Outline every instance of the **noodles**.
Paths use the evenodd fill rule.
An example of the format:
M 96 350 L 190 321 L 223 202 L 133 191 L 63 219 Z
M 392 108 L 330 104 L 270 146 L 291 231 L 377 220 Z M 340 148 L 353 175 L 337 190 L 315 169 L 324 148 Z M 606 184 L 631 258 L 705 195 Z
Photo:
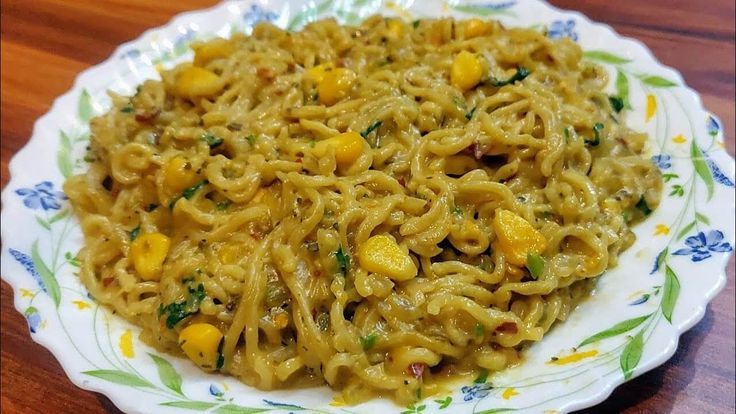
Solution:
M 647 136 L 629 131 L 603 89 L 609 80 L 603 68 L 581 60 L 581 49 L 569 39 L 553 40 L 531 30 L 506 29 L 496 22 L 423 20 L 414 24 L 373 16 L 357 27 L 344 27 L 329 19 L 311 24 L 294 34 L 260 23 L 252 34 L 195 45 L 195 65 L 184 64 L 162 74 L 162 81 L 146 81 L 131 98 L 110 93 L 114 108 L 92 121 L 89 173 L 70 178 L 65 186 L 86 235 L 80 277 L 95 298 L 142 328 L 144 340 L 162 350 L 185 354 L 204 369 L 230 374 L 253 386 L 268 389 L 329 383 L 351 404 L 378 395 L 389 395 L 404 403 L 442 391 L 443 382 L 482 370 L 500 370 L 519 361 L 521 348 L 541 338 L 556 321 L 564 321 L 577 302 L 588 294 L 592 280 L 617 263 L 617 255 L 635 241 L 629 227 L 658 205 L 662 185 L 658 170 L 641 155 Z

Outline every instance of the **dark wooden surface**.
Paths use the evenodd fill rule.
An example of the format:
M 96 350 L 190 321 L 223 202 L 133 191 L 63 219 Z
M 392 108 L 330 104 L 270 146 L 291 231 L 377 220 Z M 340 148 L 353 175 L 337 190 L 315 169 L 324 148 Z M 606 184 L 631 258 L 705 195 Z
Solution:
M 133 39 L 146 29 L 164 24 L 178 12 L 211 6 L 214 0 L 149 1 L 141 0 L 2 0 L 2 72 L 0 133 L 2 137 L 2 187 L 8 182 L 8 161 L 30 138 L 33 121 L 48 110 L 54 98 L 69 89 L 78 72 L 105 59 L 118 44 Z M 727 151 L 734 154 L 734 76 L 734 2 L 727 0 L 696 2 L 685 0 L 647 0 L 591 1 L 553 0 L 558 7 L 579 10 L 594 20 L 607 23 L 624 35 L 638 38 L 646 44 L 662 62 L 681 71 L 687 83 L 701 94 L 706 107 L 721 118 L 726 130 Z M 666 364 L 616 389 L 607 401 L 584 413 L 730 413 L 734 412 L 734 364 L 734 258 L 729 264 L 727 287 L 709 306 L 703 321 L 681 337 L 677 354 Z M 13 309 L 11 289 L 3 281 L 1 293 L 1 401 L 3 413 L 93 413 L 118 412 L 106 397 L 76 388 L 66 377 L 57 361 L 43 348 L 30 339 L 24 318 Z

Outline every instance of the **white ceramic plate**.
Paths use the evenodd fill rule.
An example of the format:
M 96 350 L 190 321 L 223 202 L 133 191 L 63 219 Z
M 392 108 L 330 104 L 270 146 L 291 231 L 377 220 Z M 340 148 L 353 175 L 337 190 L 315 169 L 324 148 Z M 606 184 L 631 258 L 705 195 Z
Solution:
M 139 39 L 121 46 L 110 59 L 80 74 L 72 90 L 58 99 L 49 112 L 37 121 L 30 141 L 10 163 L 12 178 L 2 194 L 2 276 L 15 290 L 15 307 L 27 317 L 33 340 L 51 350 L 75 385 L 105 394 L 125 412 L 206 411 L 220 413 L 290 412 L 303 410 L 322 413 L 393 412 L 468 412 L 488 414 L 501 411 L 538 412 L 565 412 L 594 405 L 606 398 L 617 385 L 666 361 L 675 351 L 679 336 L 702 318 L 706 305 L 726 284 L 724 268 L 734 244 L 734 161 L 725 153 L 720 122 L 703 109 L 699 97 L 684 85 L 680 73 L 661 65 L 641 43 L 618 36 L 607 26 L 595 24 L 579 13 L 561 11 L 538 1 L 429 1 L 333 0 L 299 1 L 228 1 L 208 10 L 183 14 L 165 26 L 145 33 Z M 138 329 L 112 316 L 92 301 L 75 275 L 75 256 L 83 239 L 60 189 L 65 177 L 86 168 L 82 157 L 88 136 L 89 117 L 104 112 L 109 105 L 105 90 L 131 94 L 144 79 L 157 77 L 156 66 L 169 67 L 192 56 L 187 46 L 192 39 L 249 30 L 253 23 L 265 19 L 291 29 L 319 17 L 333 16 L 352 24 L 376 12 L 411 19 L 452 14 L 461 18 L 497 18 L 507 25 L 547 30 L 550 37 L 570 36 L 586 50 L 586 58 L 604 64 L 611 74 L 610 93 L 625 97 L 630 105 L 627 122 L 635 129 L 650 133 L 650 154 L 662 170 L 666 182 L 663 203 L 636 231 L 639 241 L 621 256 L 619 267 L 602 276 L 594 297 L 580 305 L 571 318 L 530 349 L 523 365 L 458 388 L 454 394 L 421 401 L 409 407 L 398 407 L 382 399 L 351 407 L 343 406 L 328 388 L 261 393 L 231 378 L 203 373 L 184 359 L 158 354 L 138 340 Z

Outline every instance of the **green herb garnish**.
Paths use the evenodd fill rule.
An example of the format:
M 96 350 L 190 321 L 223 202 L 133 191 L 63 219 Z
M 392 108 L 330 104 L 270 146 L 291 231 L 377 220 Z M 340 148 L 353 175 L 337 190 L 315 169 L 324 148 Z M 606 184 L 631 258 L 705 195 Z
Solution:
M 465 114 L 465 118 L 468 120 L 471 120 L 474 114 L 477 109 L 477 107 L 473 107 L 470 111 Z
M 484 336 L 485 332 L 485 326 L 479 323 L 476 323 L 475 328 L 474 327 L 475 336 L 480 337 Z
M 339 246 L 335 254 L 335 256 L 337 263 L 339 271 L 345 275 L 346 275 L 348 271 L 350 263 L 350 256 L 344 252 L 341 246 Z
M 131 106 L 126 106 L 122 108 L 121 109 L 120 111 L 124 113 L 132 113 L 134 110 L 135 109 Z
M 158 313 L 159 317 L 167 314 L 165 322 L 168 329 L 173 329 L 177 323 L 199 311 L 199 307 L 203 299 L 206 297 L 203 284 L 199 284 L 196 290 L 188 287 L 189 297 L 186 301 L 172 303 L 165 306 L 161 305 L 159 308 Z
M 232 203 L 230 200 L 225 200 L 227 201 L 220 202 L 216 204 L 216 210 L 219 211 L 223 211 L 227 210 Z
M 246 136 L 245 138 L 249 143 L 252 146 L 254 146 L 257 139 L 257 137 L 256 136 L 251 134 L 251 135 Z
M 534 280 L 538 279 L 541 275 L 544 269 L 545 264 L 544 259 L 540 256 L 536 254 L 527 254 L 527 261 L 526 266 L 529 271 L 530 275 Z
M 625 104 L 623 99 L 617 96 L 609 96 L 609 102 L 613 110 L 617 113 L 622 112 L 620 111 L 624 108 Z
M 134 241 L 138 236 L 140 232 L 140 225 L 130 231 L 130 241 Z
M 524 80 L 528 76 L 530 75 L 530 71 L 524 67 L 518 67 L 516 73 L 507 80 L 499 80 L 495 78 L 490 78 L 489 81 L 490 84 L 495 87 L 499 87 L 515 83 L 515 82 Z
M 378 120 L 376 121 L 370 125 L 363 131 L 359 134 L 365 139 L 372 132 L 377 129 L 382 125 L 382 120 Z
M 604 127 L 603 123 L 597 122 L 593 127 L 594 137 L 592 141 L 585 141 L 588 143 L 593 146 L 595 146 L 599 145 L 601 140 L 600 136 L 600 132 Z
M 421 19 L 417 19 L 412 22 L 412 25 L 414 29 L 418 28 L 421 22 Z
M 651 214 L 653 210 L 649 207 L 644 197 L 641 197 L 639 201 L 636 205 L 636 208 L 641 211 L 644 215 L 645 216 L 647 216 Z
M 465 214 L 464 213 L 463 209 L 457 206 L 453 209 L 453 214 L 454 214 L 461 217 Z
M 169 207 L 172 210 L 174 206 L 179 199 L 183 198 L 187 199 L 191 199 L 197 191 L 207 184 L 208 184 L 208 180 L 205 179 L 197 183 L 186 189 L 182 193 L 182 195 L 177 197 L 170 202 Z
M 375 344 L 378 335 L 374 332 L 364 337 L 360 337 L 360 341 L 361 345 L 364 350 L 368 350 L 372 348 Z
M 208 144 L 210 148 L 214 148 L 219 146 L 224 142 L 223 139 L 209 132 L 207 132 L 203 134 L 201 138 Z

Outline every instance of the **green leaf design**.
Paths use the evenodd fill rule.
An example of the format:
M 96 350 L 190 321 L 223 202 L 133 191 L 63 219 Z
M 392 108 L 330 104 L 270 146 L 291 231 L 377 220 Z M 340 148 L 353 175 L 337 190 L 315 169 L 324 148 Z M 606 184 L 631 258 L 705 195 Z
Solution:
M 51 229 L 50 224 L 40 217 L 39 216 L 35 216 L 37 223 L 47 230 L 49 230 Z
M 629 331 L 638 326 L 653 315 L 651 314 L 629 319 L 621 322 L 608 329 L 599 332 L 583 340 L 578 346 L 579 347 L 604 339 L 616 336 Z
M 174 401 L 158 404 L 164 406 L 191 410 L 200 411 L 205 411 L 217 405 L 218 403 L 207 402 L 203 401 Z
M 677 84 L 667 79 L 654 75 L 639 75 L 640 80 L 646 85 L 659 88 L 677 86 Z
M 625 381 L 626 380 L 630 379 L 634 370 L 638 364 L 641 358 L 644 343 L 643 340 L 643 330 L 640 330 L 625 347 L 620 357 L 620 366 L 623 372 Z
M 691 143 L 690 154 L 693 165 L 698 176 L 702 179 L 706 186 L 708 194 L 708 201 L 712 198 L 714 190 L 714 183 L 711 171 L 704 159 L 703 153 L 698 147 L 693 139 Z
M 439 405 L 438 409 L 442 410 L 446 408 L 452 403 L 453 399 L 451 396 L 448 396 L 444 399 L 438 399 L 433 401 Z
M 696 212 L 695 215 L 696 221 L 698 221 L 706 225 L 710 225 L 710 220 L 705 216 L 700 213 Z
M 661 303 L 662 315 L 671 323 L 672 314 L 678 298 L 680 289 L 680 283 L 674 271 L 668 266 L 665 267 L 665 281 L 663 289 L 663 297 Z
M 109 382 L 129 386 L 143 388 L 155 388 L 152 384 L 137 375 L 122 371 L 116 370 L 94 370 L 82 372 L 83 374 L 102 379 Z
M 315 6 L 310 7 L 295 15 L 291 20 L 287 26 L 287 30 L 291 31 L 295 29 L 312 20 L 320 14 L 324 13 L 328 11 L 334 0 L 327 0 Z
M 252 414 L 264 412 L 272 410 L 269 408 L 256 408 L 239 406 L 234 404 L 228 404 L 219 407 L 211 412 L 218 414 Z
M 57 164 L 60 171 L 65 178 L 67 178 L 72 175 L 73 167 L 73 163 L 71 157 L 72 148 L 72 144 L 70 138 L 62 131 L 60 131 L 60 144 L 57 153 Z
M 697 221 L 693 221 L 687 225 L 677 234 L 676 239 L 679 240 L 683 238 L 695 227 Z
M 452 7 L 452 9 L 460 12 L 469 14 L 473 14 L 481 16 L 502 15 L 515 16 L 515 13 L 505 9 L 496 9 L 488 7 L 477 6 L 471 5 L 457 5 Z
M 611 64 L 623 64 L 631 62 L 631 60 L 602 50 L 591 50 L 583 52 L 583 57 L 593 60 Z
M 165 359 L 153 354 L 148 353 L 155 363 L 157 367 L 158 373 L 161 383 L 173 391 L 183 396 L 184 395 L 181 390 L 182 379 L 173 366 Z
M 623 71 L 617 69 L 617 73 L 615 83 L 615 87 L 617 92 L 617 96 L 621 98 L 623 102 L 626 109 L 632 109 L 629 98 L 629 82 L 627 77 Z
M 66 209 L 62 211 L 53 216 L 49 219 L 49 224 L 52 224 L 68 216 L 70 212 L 70 210 Z
M 91 98 L 87 90 L 83 89 L 78 102 L 78 115 L 83 123 L 88 123 L 93 115 L 93 108 L 91 102 Z
M 58 309 L 60 302 L 61 294 L 59 285 L 54 275 L 41 258 L 38 249 L 38 239 L 32 244 L 31 256 L 33 264 L 38 272 L 49 295 Z

